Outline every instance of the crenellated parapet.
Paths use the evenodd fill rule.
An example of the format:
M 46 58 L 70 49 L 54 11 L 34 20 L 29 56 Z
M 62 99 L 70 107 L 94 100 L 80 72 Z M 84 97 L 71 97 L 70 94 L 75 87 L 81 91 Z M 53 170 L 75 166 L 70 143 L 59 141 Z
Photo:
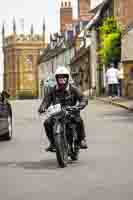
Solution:
M 30 33 L 28 34 L 23 34 L 25 33 L 18 34 L 17 31 L 16 23 L 15 18 L 13 18 L 12 31 L 13 32 L 9 35 L 7 36 L 6 34 L 5 25 L 3 22 L 2 31 L 2 38 L 3 48 L 11 45 L 23 43 L 24 44 L 33 43 L 31 44 L 41 43 L 45 44 L 45 21 L 43 17 L 42 31 L 42 34 L 36 34 L 34 33 L 34 29 L 33 24 L 31 24 L 30 31 Z
M 29 34 L 26 35 L 22 34 L 19 35 L 15 34 L 15 35 L 13 34 L 9 36 L 8 36 L 3 39 L 3 47 L 7 47 L 8 46 L 13 45 L 17 44 L 16 45 L 21 43 L 24 44 L 32 43 L 33 44 L 39 43 L 43 43 L 43 40 L 45 43 L 44 38 L 42 35 L 36 34 L 33 35 Z

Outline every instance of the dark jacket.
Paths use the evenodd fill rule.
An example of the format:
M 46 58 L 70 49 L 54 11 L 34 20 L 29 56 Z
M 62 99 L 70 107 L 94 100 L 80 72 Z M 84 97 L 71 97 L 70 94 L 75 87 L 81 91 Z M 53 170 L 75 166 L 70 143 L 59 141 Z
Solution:
M 40 106 L 39 110 L 45 110 L 52 104 L 54 105 L 59 103 L 63 106 L 73 106 L 78 105 L 79 109 L 84 109 L 84 108 L 88 103 L 88 97 L 85 96 L 76 86 L 69 84 L 66 90 L 62 91 L 63 90 L 59 90 L 55 85 L 52 89 L 51 87 L 48 92 L 43 99 L 43 100 Z

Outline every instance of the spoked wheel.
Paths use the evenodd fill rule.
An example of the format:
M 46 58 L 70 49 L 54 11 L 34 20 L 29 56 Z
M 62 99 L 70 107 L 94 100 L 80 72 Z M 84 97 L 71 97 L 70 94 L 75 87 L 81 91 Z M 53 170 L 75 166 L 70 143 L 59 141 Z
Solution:
M 63 168 L 67 166 L 68 158 L 68 149 L 66 143 L 65 145 L 65 141 L 63 137 L 64 136 L 62 136 L 59 134 L 55 136 L 55 141 L 56 151 L 56 155 L 58 163 L 61 168 Z

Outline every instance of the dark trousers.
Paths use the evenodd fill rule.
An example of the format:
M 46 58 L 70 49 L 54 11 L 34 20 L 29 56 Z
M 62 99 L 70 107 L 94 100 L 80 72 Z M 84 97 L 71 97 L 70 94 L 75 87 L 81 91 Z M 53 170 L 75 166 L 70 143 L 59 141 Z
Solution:
M 118 96 L 118 84 L 109 84 L 108 87 L 108 95 L 114 97 L 114 96 Z
M 119 96 L 122 96 L 123 83 L 123 79 L 119 79 Z
M 54 144 L 53 129 L 53 123 L 52 119 L 49 119 L 44 122 L 44 126 L 46 134 L 46 135 L 48 139 L 51 143 L 52 144 Z M 80 117 L 76 120 L 75 124 L 76 123 L 77 130 L 79 141 L 83 140 L 86 136 L 85 134 L 84 123 L 82 118 Z

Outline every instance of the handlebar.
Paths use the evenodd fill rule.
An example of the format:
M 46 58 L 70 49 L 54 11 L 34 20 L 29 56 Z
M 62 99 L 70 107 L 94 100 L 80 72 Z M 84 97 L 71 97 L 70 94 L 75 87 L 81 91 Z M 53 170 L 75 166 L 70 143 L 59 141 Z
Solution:
M 64 114 L 69 115 L 75 115 L 78 111 L 79 113 L 80 108 L 79 110 L 78 106 L 64 106 L 61 108 L 64 113 Z M 41 116 L 46 114 L 47 116 L 48 112 L 47 111 L 49 110 L 42 110 L 44 109 L 40 110 L 39 109 L 38 114 Z M 54 113 L 51 114 L 54 116 Z
M 69 106 L 65 108 L 67 109 L 66 110 L 69 112 L 79 112 L 81 110 L 76 106 Z

